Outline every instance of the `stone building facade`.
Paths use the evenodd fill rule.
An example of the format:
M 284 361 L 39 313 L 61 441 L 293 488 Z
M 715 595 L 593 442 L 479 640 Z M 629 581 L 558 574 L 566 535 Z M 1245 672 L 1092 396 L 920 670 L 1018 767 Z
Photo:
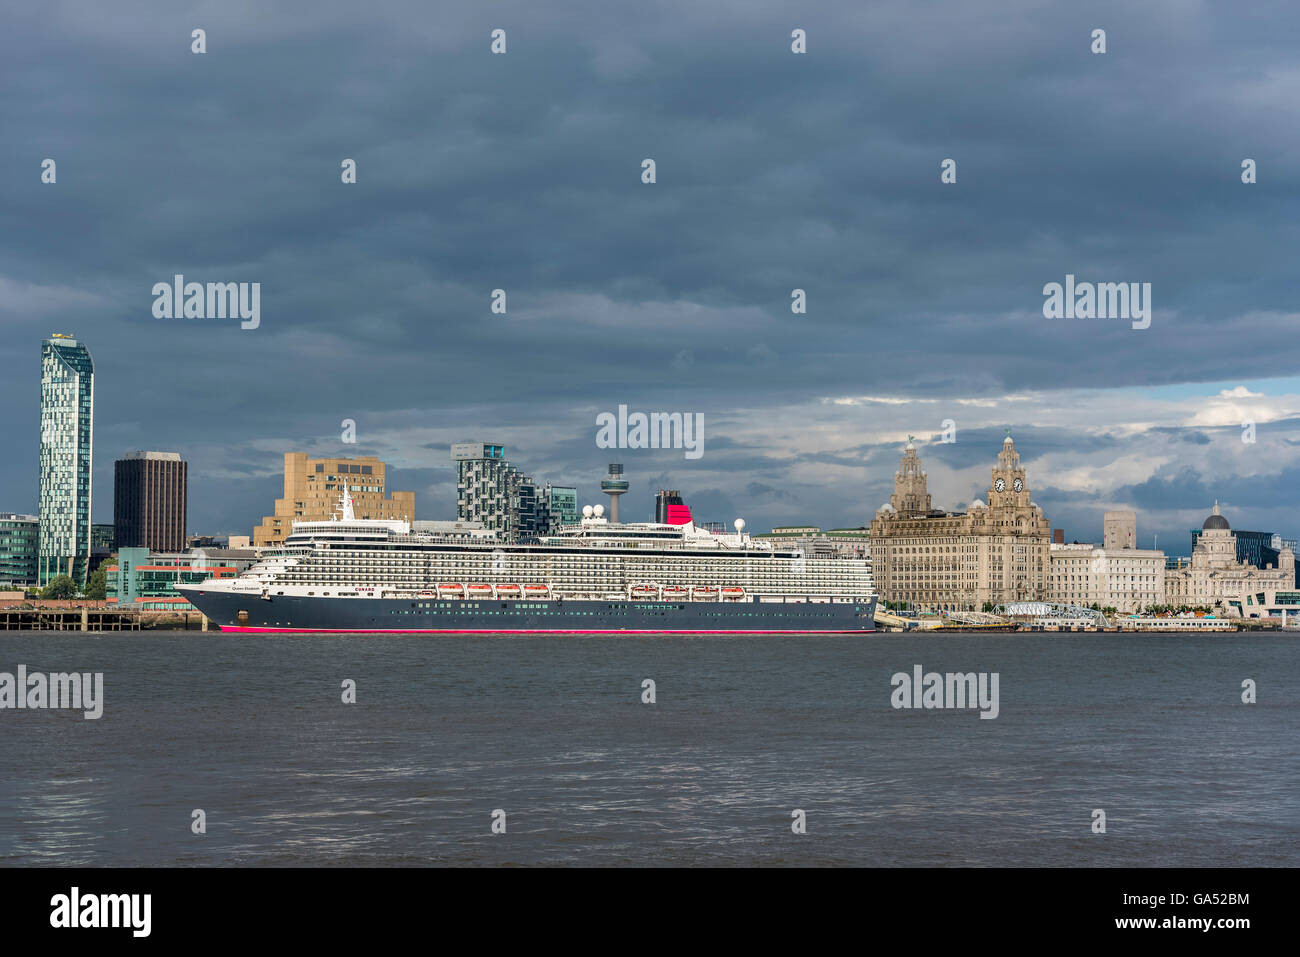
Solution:
M 1238 560 L 1236 539 L 1216 500 L 1211 515 L 1205 519 L 1190 560 L 1165 569 L 1166 602 L 1171 605 L 1206 606 L 1232 616 L 1251 616 L 1270 606 L 1291 604 L 1289 599 L 1295 595 L 1295 554 L 1289 546 L 1280 549 L 1278 566 L 1262 569 Z
M 1153 605 L 1165 605 L 1165 554 L 1161 551 L 1121 547 L 1100 547 L 1094 544 L 1051 544 L 1047 600 L 1067 604 L 1113 608 L 1122 613 L 1138 613 Z M 1108 527 L 1106 541 L 1113 541 Z
M 869 527 L 870 547 L 876 586 L 882 600 L 907 603 L 923 612 L 981 609 L 987 603 L 1047 599 L 1051 529 L 1040 508 L 1032 502 L 1026 473 L 1010 435 L 1004 441 L 987 490 L 987 504 L 977 498 L 965 512 L 948 512 L 933 506 L 924 471 L 912 441 L 908 443 L 898 469 L 890 502 L 880 507 Z

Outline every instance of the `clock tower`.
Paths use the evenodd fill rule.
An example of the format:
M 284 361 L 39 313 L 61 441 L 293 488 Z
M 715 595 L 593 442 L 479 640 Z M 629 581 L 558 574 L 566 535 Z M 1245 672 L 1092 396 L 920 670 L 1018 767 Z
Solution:
M 898 515 L 910 517 L 914 516 L 923 517 L 929 513 L 932 507 L 930 494 L 928 493 L 926 472 L 922 468 L 914 444 L 913 437 L 909 435 L 903 457 L 895 476 L 894 492 L 891 496 L 890 504 Z
M 878 509 L 869 527 L 869 546 L 876 584 L 883 599 L 904 603 L 924 612 L 977 611 L 1006 602 L 1045 600 L 1047 593 L 1051 529 L 1040 508 L 1031 501 L 1024 468 L 1008 434 L 998 455 L 986 503 L 977 498 L 963 511 L 950 512 L 933 507 L 922 468 L 913 443 L 909 441 L 895 476 L 893 497 Z
M 992 508 L 1004 507 L 1027 508 L 1031 505 L 1030 494 L 1026 479 L 1026 473 L 1011 437 L 1007 435 L 1005 439 L 995 467 L 992 472 L 992 482 L 988 494 L 988 505 Z

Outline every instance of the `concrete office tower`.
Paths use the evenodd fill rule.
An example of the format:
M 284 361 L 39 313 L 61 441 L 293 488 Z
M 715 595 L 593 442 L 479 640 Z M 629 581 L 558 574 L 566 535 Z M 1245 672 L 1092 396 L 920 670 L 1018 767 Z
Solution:
M 114 463 L 114 537 L 117 548 L 142 547 L 161 552 L 181 552 L 186 546 L 187 498 L 187 463 L 175 452 L 140 451 L 128 453 Z
M 414 521 L 414 491 L 386 492 L 386 464 L 373 456 L 350 458 L 335 457 L 316 459 L 308 458 L 307 454 L 290 452 L 284 455 L 284 495 L 275 501 L 274 514 L 264 517 L 261 524 L 253 530 L 253 545 L 258 548 L 281 544 L 291 532 L 293 521 L 327 521 L 337 516 L 341 492 L 346 488 L 350 493 L 355 518 Z
M 42 342 L 41 358 L 40 455 L 38 581 L 43 585 L 59 574 L 68 574 L 83 588 L 87 577 L 91 547 L 92 445 L 94 378 L 93 361 L 86 347 L 70 336 L 57 333 Z
M 1103 548 L 1108 551 L 1129 548 L 1137 548 L 1136 531 L 1136 512 L 1129 510 L 1105 511 L 1104 519 Z
M 623 464 L 610 463 L 607 477 L 600 482 L 601 491 L 610 497 L 609 518 L 609 523 L 619 523 L 619 497 L 627 492 L 629 488 L 629 483 L 623 479 Z

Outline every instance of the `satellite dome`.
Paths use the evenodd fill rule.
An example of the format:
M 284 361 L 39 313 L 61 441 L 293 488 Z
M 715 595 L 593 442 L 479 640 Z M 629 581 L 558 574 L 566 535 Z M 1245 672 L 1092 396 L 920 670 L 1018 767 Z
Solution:
M 598 504 L 593 507 L 593 513 L 595 518 L 601 518 L 604 514 L 605 509 L 603 505 Z
M 1230 526 L 1227 520 L 1221 515 L 1219 505 L 1217 499 L 1214 505 L 1212 514 L 1204 521 L 1202 528 L 1204 530 L 1216 529 L 1229 530 Z
M 590 505 L 585 505 L 582 510 L 582 514 L 583 518 L 589 519 L 593 516 L 594 508 Z
M 745 527 L 745 522 L 743 518 L 736 518 L 733 524 L 737 532 L 741 532 Z

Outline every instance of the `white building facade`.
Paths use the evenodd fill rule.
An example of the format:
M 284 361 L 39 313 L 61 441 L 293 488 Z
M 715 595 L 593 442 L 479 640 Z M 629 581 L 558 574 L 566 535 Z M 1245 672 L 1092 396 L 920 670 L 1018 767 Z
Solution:
M 1114 608 L 1123 613 L 1136 613 L 1154 605 L 1165 605 L 1165 556 L 1162 551 L 1131 548 L 1109 548 L 1092 544 L 1053 544 L 1049 552 L 1048 596 L 1050 601 L 1089 606 L 1095 604 L 1102 608 Z

